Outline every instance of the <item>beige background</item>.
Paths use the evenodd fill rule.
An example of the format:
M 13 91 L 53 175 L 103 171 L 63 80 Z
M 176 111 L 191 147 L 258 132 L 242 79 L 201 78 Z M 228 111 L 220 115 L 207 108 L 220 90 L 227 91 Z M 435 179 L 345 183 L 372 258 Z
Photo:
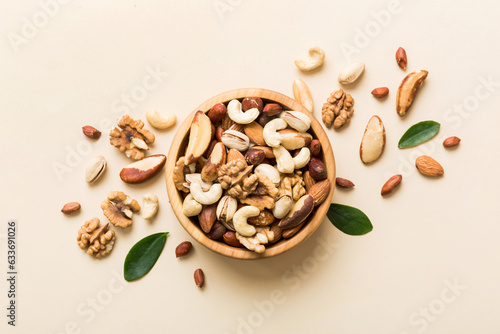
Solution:
M 500 325 L 498 190 L 500 74 L 498 2 L 494 1 L 284 1 L 243 0 L 165 1 L 3 1 L 0 6 L 0 92 L 2 148 L 0 228 L 1 238 L 0 268 L 6 272 L 6 224 L 11 217 L 18 221 L 18 327 L 12 328 L 6 324 L 6 279 L 0 282 L 1 333 L 133 333 L 142 332 L 211 333 L 296 333 L 387 334 L 496 332 Z M 191 256 L 176 260 L 173 249 L 182 241 L 191 240 L 176 219 L 169 205 L 163 175 L 138 187 L 122 183 L 117 173 L 129 160 L 110 145 L 106 134 L 98 141 L 89 140 L 81 134 L 81 126 L 91 124 L 105 131 L 124 112 L 143 120 L 148 109 L 177 114 L 180 121 L 201 102 L 221 92 L 235 88 L 261 87 L 292 95 L 291 84 L 296 76 L 305 80 L 313 92 L 316 117 L 330 92 L 338 89 L 337 74 L 351 61 L 365 61 L 367 69 L 357 85 L 347 88 L 355 99 L 355 114 L 350 125 L 342 131 L 327 130 L 337 160 L 337 175 L 353 180 L 357 187 L 350 191 L 336 190 L 333 201 L 358 207 L 370 217 L 375 229 L 366 236 L 353 237 L 342 234 L 327 221 L 305 243 L 276 258 L 247 263 L 222 257 L 195 243 Z M 94 216 L 105 219 L 98 205 L 110 190 L 123 190 L 137 199 L 150 190 L 162 199 L 158 217 L 150 224 L 137 215 L 132 229 L 117 231 L 117 244 L 110 257 L 96 261 L 78 248 L 75 239 L 80 224 Z M 127 285 L 122 278 L 123 261 L 130 247 L 144 236 L 161 231 L 171 232 L 162 255 L 153 270 L 142 280 Z M 359 161 L 358 148 L 366 122 L 374 113 L 381 117 L 387 128 L 387 147 L 380 161 L 368 167 Z M 396 115 L 394 103 L 397 87 L 407 73 L 425 68 L 430 74 L 405 120 Z M 429 118 L 443 124 L 437 138 L 414 149 L 398 150 L 397 141 L 410 125 Z M 324 67 L 310 74 L 300 73 L 292 60 L 305 56 L 309 47 L 318 45 L 327 52 Z M 413 166 L 416 157 L 424 153 L 435 157 L 446 169 L 445 177 L 434 181 L 418 174 Z M 85 161 L 97 153 L 106 156 L 110 165 L 102 180 L 92 187 L 84 182 Z M 404 173 L 404 182 L 395 195 L 383 199 L 378 192 L 387 178 L 396 173 Z M 166 153 L 176 130 L 154 131 L 158 139 L 150 153 Z M 69 218 L 58 212 L 68 200 L 82 203 L 82 212 Z M 398 46 L 407 48 L 408 71 L 399 70 L 393 57 Z M 463 139 L 458 150 L 445 150 L 441 145 L 442 139 L 455 134 Z M 199 266 L 206 272 L 206 287 L 201 290 L 194 285 L 192 274 Z M 371 89 L 387 85 L 392 91 L 384 102 L 372 98 Z M 128 106 L 120 101 L 123 94 L 134 96 Z M 151 70 L 160 72 L 156 81 L 149 78 Z

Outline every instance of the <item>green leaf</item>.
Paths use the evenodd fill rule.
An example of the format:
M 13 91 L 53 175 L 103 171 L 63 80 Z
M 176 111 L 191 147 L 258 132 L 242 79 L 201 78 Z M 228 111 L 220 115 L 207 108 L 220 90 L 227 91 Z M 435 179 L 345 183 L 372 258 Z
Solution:
M 434 121 L 424 121 L 416 124 L 410 127 L 404 134 L 401 138 L 398 144 L 398 148 L 407 148 L 416 146 L 422 143 L 427 141 L 435 136 L 438 132 L 440 128 L 440 124 Z
M 130 282 L 138 279 L 144 276 L 152 269 L 160 255 L 165 245 L 168 232 L 163 232 L 150 235 L 142 239 L 132 247 L 126 257 L 124 265 L 124 279 Z
M 372 231 L 373 227 L 369 219 L 363 212 L 356 208 L 344 205 L 332 203 L 327 213 L 327 216 L 333 225 L 337 227 L 341 231 L 349 235 L 362 235 Z

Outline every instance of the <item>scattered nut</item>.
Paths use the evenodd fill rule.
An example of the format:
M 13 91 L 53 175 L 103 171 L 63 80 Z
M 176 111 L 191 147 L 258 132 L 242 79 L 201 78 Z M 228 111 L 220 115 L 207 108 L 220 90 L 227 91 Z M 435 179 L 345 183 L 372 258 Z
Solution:
M 400 175 L 395 175 L 388 179 L 384 185 L 383 186 L 381 191 L 381 195 L 384 196 L 389 194 L 393 192 L 400 184 L 402 180 L 402 175 L 398 174 Z
M 175 114 L 172 114 L 166 117 L 161 116 L 156 110 L 148 110 L 146 113 L 146 118 L 150 125 L 157 129 L 166 129 L 174 125 L 175 125 L 177 119 Z
M 338 80 L 340 84 L 346 85 L 354 83 L 361 75 L 363 72 L 365 68 L 365 64 L 360 62 L 356 62 L 358 63 L 353 63 L 344 68 L 340 73 L 338 77 Z
M 159 204 L 158 197 L 150 192 L 148 193 L 147 193 L 143 196 L 143 200 L 142 215 L 144 219 L 148 220 L 154 217 L 156 214 L 158 210 Z
M 128 115 L 124 115 L 118 122 L 118 127 L 115 127 L 110 133 L 110 143 L 115 147 L 119 148 L 120 152 L 125 152 L 126 156 L 135 160 L 141 160 L 145 155 L 144 150 L 149 150 L 148 144 L 154 143 L 155 137 L 151 132 L 143 128 L 144 122 L 140 120 L 134 120 Z
M 105 170 L 107 165 L 106 159 L 102 155 L 98 155 L 98 156 L 93 157 L 90 161 L 86 169 L 86 182 L 91 184 L 98 180 L 101 177 Z
M 384 125 L 381 119 L 377 116 L 373 116 L 369 121 L 367 125 L 361 142 L 360 149 L 360 157 L 363 163 L 368 164 L 378 159 L 384 150 L 386 138 L 385 129 Z
M 332 93 L 325 104 L 323 104 L 322 111 L 322 119 L 325 126 L 329 128 L 333 125 L 335 129 L 339 129 L 345 125 L 349 121 L 352 116 L 354 112 L 353 106 L 354 104 L 354 100 L 350 94 L 346 94 L 342 89 L 340 89 Z
M 309 49 L 309 56 L 307 59 L 303 60 L 295 60 L 295 64 L 300 70 L 305 71 L 310 71 L 321 66 L 323 64 L 325 56 L 325 52 L 320 48 L 318 47 L 314 47 Z
M 458 145 L 461 141 L 461 139 L 455 136 L 451 136 L 453 137 L 446 138 L 443 142 L 443 146 L 447 148 L 453 147 Z
M 432 158 L 428 156 L 422 155 L 416 159 L 416 166 L 419 172 L 424 175 L 434 177 L 442 176 L 444 174 L 444 170 L 442 166 L 435 160 Z
M 227 110 L 226 106 L 222 103 L 217 103 L 219 104 L 215 104 L 208 112 L 207 115 L 210 119 L 213 124 L 215 124 L 221 122 L 224 117 L 226 116 Z
M 399 116 L 404 116 L 410 107 L 419 89 L 422 85 L 428 74 L 428 71 L 422 70 L 418 72 L 413 72 L 406 76 L 403 80 L 398 89 L 396 100 L 396 106 L 397 112 Z
M 109 229 L 109 224 L 99 226 L 100 222 L 98 218 L 95 217 L 90 220 L 85 222 L 78 231 L 77 242 L 80 248 L 83 249 L 87 248 L 87 253 L 93 257 L 100 258 L 110 253 L 113 248 L 115 240 L 115 232 Z
M 194 280 L 196 285 L 201 288 L 204 286 L 204 280 L 205 282 L 204 275 L 204 271 L 203 273 L 202 269 L 197 269 L 194 273 Z
M 398 66 L 404 70 L 407 68 L 407 58 L 406 51 L 401 47 L 399 47 L 396 53 L 396 59 Z
M 386 97 L 389 93 L 389 89 L 386 87 L 378 87 L 380 88 L 375 88 L 371 93 L 374 97 L 378 98 L 382 98 Z
M 182 257 L 185 256 L 190 253 L 193 247 L 191 242 L 187 241 L 185 241 L 181 243 L 176 247 L 175 252 L 176 258 Z
M 336 179 L 336 185 L 342 188 L 346 188 L 347 189 L 352 188 L 355 186 L 353 182 L 347 179 L 338 177 Z
M 124 193 L 120 191 L 111 191 L 108 195 L 107 199 L 101 203 L 101 208 L 104 214 L 114 226 L 124 228 L 129 226 L 133 223 L 132 219 L 133 213 L 137 212 L 141 210 L 141 208 L 139 204 L 136 200 L 132 199 Z
M 166 160 L 166 156 L 161 154 L 156 155 L 152 155 L 128 165 L 122 169 L 120 173 L 120 177 L 124 182 L 129 183 L 139 183 L 144 182 L 150 179 L 158 173 L 162 169 L 165 164 Z
M 302 105 L 310 112 L 312 113 L 314 108 L 312 96 L 310 91 L 308 87 L 304 81 L 298 78 L 294 80 L 293 85 L 293 89 L 294 99 Z
M 203 154 L 207 149 L 211 141 L 212 137 L 212 124 L 209 118 L 201 111 L 197 111 L 194 116 L 190 129 L 190 134 L 185 156 L 185 164 L 189 165 L 197 161 Z
M 61 210 L 62 213 L 66 214 L 70 214 L 75 212 L 79 210 L 81 206 L 80 207 L 80 203 L 76 202 L 68 202 L 70 203 L 66 203 Z
M 86 136 L 93 139 L 99 139 L 101 135 L 101 132 L 95 128 L 87 125 L 82 127 L 82 130 L 85 136 Z

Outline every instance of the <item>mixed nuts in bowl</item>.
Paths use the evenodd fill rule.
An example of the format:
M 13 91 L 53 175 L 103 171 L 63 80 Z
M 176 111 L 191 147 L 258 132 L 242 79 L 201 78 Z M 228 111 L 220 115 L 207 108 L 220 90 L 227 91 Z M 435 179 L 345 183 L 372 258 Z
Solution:
M 321 125 L 308 110 L 291 98 L 273 91 L 261 89 L 238 89 L 215 96 L 202 104 L 186 118 L 175 136 L 168 155 L 166 172 L 168 196 L 174 212 L 182 225 L 193 238 L 210 249 L 226 256 L 243 259 L 254 259 L 273 256 L 290 249 L 304 240 L 319 226 L 326 215 L 333 194 L 335 175 L 335 161 L 329 141 Z

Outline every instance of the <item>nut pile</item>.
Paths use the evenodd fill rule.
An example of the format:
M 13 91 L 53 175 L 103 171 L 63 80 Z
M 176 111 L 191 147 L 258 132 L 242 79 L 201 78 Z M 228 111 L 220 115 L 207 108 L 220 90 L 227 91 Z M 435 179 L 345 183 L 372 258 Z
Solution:
M 302 112 L 287 110 L 277 103 L 266 103 L 257 97 L 248 97 L 240 101 L 235 99 L 226 104 L 218 103 L 206 113 L 199 111 L 194 116 L 189 135 L 189 141 L 184 155 L 177 160 L 173 177 L 176 188 L 184 194 L 183 213 L 189 217 L 197 217 L 200 228 L 212 239 L 222 241 L 233 247 L 243 247 L 261 254 L 267 245 L 295 235 L 305 224 L 314 207 L 322 203 L 328 196 L 330 188 L 326 167 L 319 157 L 321 153 L 321 143 L 308 132 L 311 125 L 311 119 Z

